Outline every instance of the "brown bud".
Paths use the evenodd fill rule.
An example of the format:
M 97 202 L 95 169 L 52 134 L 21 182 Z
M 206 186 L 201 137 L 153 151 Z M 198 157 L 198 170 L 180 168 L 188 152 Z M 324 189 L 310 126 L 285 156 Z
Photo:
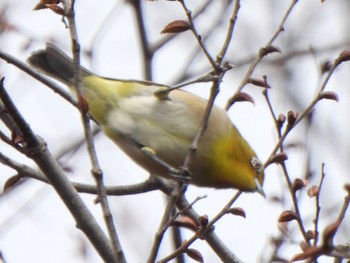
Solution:
M 236 94 L 232 97 L 231 101 L 231 105 L 235 103 L 236 102 L 250 102 L 254 104 L 254 101 L 252 97 L 246 93 L 242 92 L 240 92 Z
M 231 208 L 227 211 L 230 213 L 234 215 L 239 216 L 246 218 L 246 214 L 244 210 L 242 208 L 236 207 L 235 208 Z
M 281 164 L 288 159 L 288 157 L 286 153 L 278 153 L 274 155 L 270 158 L 265 166 L 266 167 L 271 164 L 274 163 Z
M 302 188 L 304 188 L 307 184 L 306 180 L 300 178 L 296 178 L 293 183 L 292 188 L 293 192 L 295 192 L 301 189 Z
M 199 216 L 199 218 L 198 218 L 200 226 L 204 228 L 207 227 L 209 220 L 207 215 L 202 215 L 204 216 Z
M 342 63 L 343 62 L 350 60 L 350 50 L 344 50 L 344 52 L 343 50 L 335 61 L 335 65 L 338 65 Z
M 266 88 L 270 88 L 265 81 L 265 80 L 253 78 L 251 78 L 247 80 L 247 83 L 249 83 L 253 85 Z
M 308 190 L 307 193 L 309 197 L 314 197 L 318 195 L 319 191 L 319 187 L 315 185 L 311 186 Z
M 338 102 L 339 101 L 339 97 L 338 96 L 335 92 L 329 91 L 324 91 L 326 92 L 321 92 L 323 93 L 319 94 L 319 100 L 324 99 L 333 100 Z
M 298 113 L 297 112 L 289 111 L 287 115 L 287 121 L 288 127 L 289 127 L 293 126 L 295 122 L 298 117 Z
M 283 125 L 286 120 L 286 116 L 283 114 L 279 114 L 278 118 L 277 119 L 277 128 L 280 130 L 281 129 Z
M 332 65 L 330 61 L 326 61 L 322 63 L 321 64 L 320 68 L 321 72 L 322 75 L 327 72 L 331 69 Z
M 204 262 L 204 259 L 200 252 L 197 250 L 189 248 L 189 249 L 186 250 L 186 253 L 189 257 L 198 262 Z
M 350 184 L 346 184 L 345 183 L 344 188 L 348 193 L 350 196 Z
M 168 33 L 178 33 L 186 31 L 191 28 L 187 21 L 181 20 L 176 20 L 166 25 L 166 26 L 161 32 L 161 34 Z
M 293 220 L 297 220 L 298 218 L 298 217 L 293 211 L 287 210 L 285 211 L 283 211 L 279 217 L 278 220 L 279 223 L 288 222 L 292 221 Z
M 309 240 L 317 238 L 316 237 L 316 232 L 312 230 L 308 230 L 306 233 L 306 238 Z
M 275 46 L 271 45 L 266 47 L 261 48 L 259 52 L 261 57 L 268 55 L 268 54 L 276 52 L 281 53 L 281 52 L 280 48 L 279 48 Z
M 195 232 L 198 230 L 198 227 L 195 221 L 194 221 L 190 218 L 186 216 L 179 216 L 179 217 L 175 219 L 171 225 L 172 226 L 180 227 L 184 227 L 191 230 Z
M 16 186 L 16 184 L 20 181 L 22 177 L 18 175 L 14 175 L 16 176 L 13 176 L 8 179 L 7 180 L 4 185 L 3 191 L 6 192 L 11 188 L 15 186 Z

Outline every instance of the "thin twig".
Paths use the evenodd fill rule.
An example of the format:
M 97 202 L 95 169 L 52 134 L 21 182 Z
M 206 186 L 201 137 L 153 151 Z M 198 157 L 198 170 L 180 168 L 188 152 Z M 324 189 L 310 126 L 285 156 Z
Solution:
M 278 134 L 279 140 L 270 156 L 268 160 L 279 150 L 283 153 L 283 143 L 286 137 L 291 130 L 309 113 L 320 99 L 320 95 L 324 90 L 327 84 L 335 69 L 339 64 L 336 59 L 332 67 L 326 76 L 317 93 L 315 97 L 311 102 L 307 108 L 298 117 L 292 125 L 288 125 L 283 134 L 281 134 L 281 131 L 277 121 L 276 116 L 272 108 L 272 106 L 268 98 L 268 92 L 266 88 L 263 93 L 267 101 L 270 111 L 275 123 L 277 132 Z M 297 218 L 298 225 L 304 240 L 310 246 L 310 240 L 307 236 L 305 228 L 303 224 L 302 218 L 297 199 L 296 192 L 292 190 L 292 183 L 285 164 L 283 161 L 281 164 L 282 170 L 288 186 L 292 199 L 293 205 Z M 264 163 L 264 167 L 267 165 L 268 161 Z
M 298 0 L 292 0 L 277 29 L 273 35 L 264 47 L 260 49 L 254 60 L 249 67 L 246 73 L 238 87 L 236 93 L 240 92 L 248 82 L 257 66 L 261 61 L 268 53 L 264 52 L 268 47 L 270 47 L 280 34 L 280 33 L 284 31 L 284 25 L 287 19 L 291 13 L 296 4 L 297 4 Z M 230 98 L 229 98 L 225 108 L 227 111 L 231 107 L 234 99 L 234 95 Z
M 176 205 L 178 199 L 178 195 L 182 193 L 184 189 L 182 183 L 178 182 L 172 191 L 168 198 L 167 205 L 164 211 L 162 219 L 158 229 L 155 235 L 155 238 L 151 249 L 150 254 L 147 260 L 147 263 L 151 263 L 155 262 L 164 234 L 168 228 L 169 226 L 170 219 Z
M 312 101 L 310 103 L 297 118 L 293 124 L 294 125 L 290 125 L 288 129 L 285 129 L 272 151 L 269 158 L 275 154 L 281 146 L 284 141 L 291 130 L 301 121 L 309 114 L 314 107 L 320 100 L 320 94 L 323 92 L 335 70 L 339 64 L 335 61 L 332 66 L 330 70 L 328 72 L 324 80 L 320 86 L 318 91 L 316 95 Z
M 128 2 L 131 3 L 134 9 L 136 16 L 137 26 L 140 38 L 140 40 L 142 51 L 143 63 L 144 63 L 143 67 L 145 71 L 144 74 L 144 78 L 147 80 L 152 80 L 152 61 L 154 54 L 154 52 L 150 47 L 148 39 L 148 35 L 147 35 L 145 26 L 144 17 L 143 12 L 142 14 L 141 0 L 132 0 Z
M 347 192 L 349 193 L 345 196 L 344 200 L 343 205 L 339 214 L 337 220 L 339 222 L 339 226 L 344 219 L 345 217 L 345 215 L 349 207 L 350 203 L 350 192 Z
M 48 87 L 53 91 L 70 103 L 76 107 L 77 105 L 76 101 L 73 98 L 70 94 L 48 78 L 42 74 L 39 73 L 27 65 L 16 58 L 5 52 L 1 50 L 0 51 L 0 58 L 15 66 L 42 83 Z
M 297 216 L 297 220 L 299 228 L 301 232 L 306 243 L 309 244 L 310 242 L 306 235 L 306 231 L 302 220 L 301 213 L 299 207 L 297 198 L 296 193 L 292 188 L 292 182 L 288 173 L 287 166 L 286 168 L 285 162 L 280 163 L 280 164 L 282 168 L 283 174 L 286 180 L 288 186 L 289 192 L 291 195 L 294 209 Z M 278 137 L 279 138 L 281 138 L 281 128 L 278 120 L 274 111 L 268 95 L 268 89 L 264 89 L 263 94 L 266 100 L 268 107 L 273 119 Z M 284 152 L 284 148 L 283 144 L 281 144 L 279 149 L 282 154 Z M 266 75 L 265 77 L 265 83 L 267 80 Z M 266 164 L 266 162 L 264 166 L 265 168 Z
M 177 227 L 172 227 L 171 230 L 172 237 L 174 248 L 175 249 L 179 248 L 182 244 L 183 241 L 181 229 Z M 176 257 L 176 263 L 185 263 L 186 261 L 184 255 L 185 254 L 181 254 Z
M 198 33 L 195 26 L 194 25 L 194 20 L 192 16 L 192 11 L 187 8 L 187 5 L 186 5 L 184 0 L 179 0 L 187 16 L 188 22 L 190 26 L 190 28 L 198 43 L 205 55 L 210 64 L 215 71 L 219 70 L 218 69 L 218 67 L 215 61 L 205 46 L 200 35 Z
M 106 193 L 111 196 L 119 196 L 140 194 L 145 193 L 150 191 L 161 190 L 166 194 L 170 193 L 173 187 L 167 184 L 165 180 L 157 177 L 152 176 L 147 180 L 141 183 L 131 185 L 119 186 L 114 186 L 106 187 Z M 47 177 L 43 175 L 43 173 L 32 168 L 24 164 L 18 162 L 12 159 L 1 152 L 0 153 L 0 163 L 1 163 L 15 170 L 19 176 L 23 177 L 23 179 L 28 178 L 34 179 L 48 184 L 52 184 Z M 82 193 L 93 194 L 98 195 L 98 190 L 96 185 L 91 185 L 75 182 L 70 182 L 78 192 Z
M 306 231 L 303 222 L 300 210 L 298 203 L 298 199 L 297 198 L 296 193 L 292 188 L 292 184 L 285 162 L 282 162 L 281 165 L 284 176 L 287 182 L 289 191 L 291 195 L 294 209 L 297 216 L 297 222 L 301 233 L 305 242 L 309 245 L 310 245 L 310 241 L 307 237 Z
M 240 0 L 235 0 L 235 4 L 234 6 L 232 15 L 229 21 L 229 25 L 227 31 L 226 38 L 223 45 L 221 50 L 218 55 L 217 58 L 216 62 L 219 64 L 221 64 L 227 52 L 231 42 L 232 42 L 234 29 L 236 24 L 238 12 L 240 7 Z
M 168 43 L 175 38 L 179 36 L 179 34 L 169 34 L 164 38 L 153 44 L 152 45 L 150 49 L 153 54 Z M 202 4 L 198 9 L 193 12 L 194 13 L 192 17 L 194 21 L 195 20 L 200 16 L 200 15 L 204 13 L 209 6 L 215 2 L 211 0 L 207 0 L 204 2 L 202 2 Z M 214 31 L 212 27 L 211 29 L 213 30 L 208 30 L 208 32 L 212 32 Z M 222 12 L 220 12 L 221 14 L 222 17 Z M 228 3 L 229 1 L 225 2 Z
M 193 66 L 197 59 L 196 59 L 201 53 L 201 49 L 202 48 L 198 47 L 193 49 L 186 59 L 183 64 L 184 65 L 176 75 L 176 78 L 172 80 L 174 84 L 188 81 L 187 80 L 195 77 L 197 79 L 196 75 L 199 73 L 193 73 L 193 69 L 196 69 L 196 71 L 201 73 L 210 70 L 211 66 L 205 65 L 201 68 L 198 68 L 199 65 Z M 224 23 L 223 17 L 225 17 L 225 13 L 229 10 L 229 8 L 231 1 L 222 1 L 222 5 L 220 9 L 217 10 L 217 14 L 215 18 L 211 21 L 210 26 L 206 31 L 201 34 L 201 39 L 203 43 L 207 42 L 216 32 L 216 28 L 220 27 L 220 25 Z M 196 13 L 192 16 L 195 21 L 198 14 Z M 215 3 L 215 1 L 210 0 L 211 3 Z M 202 11 L 202 9 L 199 10 Z M 179 34 L 174 34 L 177 35 Z
M 107 196 L 103 180 L 103 173 L 99 164 L 93 140 L 93 135 L 91 129 L 89 115 L 82 106 L 80 110 L 89 156 L 92 167 L 92 175 L 96 181 L 99 194 L 99 199 L 107 228 L 112 245 L 116 262 L 126 262 L 125 256 L 121 247 L 113 220 L 113 217 L 108 204 Z M 72 44 L 74 69 L 74 87 L 75 87 L 78 99 L 78 105 L 83 105 L 84 103 L 83 93 L 81 84 L 80 63 L 80 43 L 79 45 L 77 30 L 75 22 L 74 2 L 73 0 L 70 6 L 66 13 L 66 17 L 67 17 Z
M 238 198 L 241 194 L 243 192 L 239 191 L 238 191 L 229 201 L 215 217 L 205 226 L 199 229 L 198 232 L 185 242 L 182 245 L 182 246 L 164 258 L 157 262 L 160 263 L 165 263 L 173 259 L 179 254 L 185 252 L 187 248 L 188 249 L 191 244 L 199 238 L 207 238 L 206 233 L 211 233 L 213 229 L 214 224 L 227 213 L 229 209 L 232 205 Z M 224 259 L 223 263 L 224 262 L 242 262 L 236 256 L 232 254 L 232 251 L 230 254 L 222 253 L 222 251 L 219 251 L 221 252 L 216 254 L 223 260 Z M 194 219 L 197 221 L 198 217 Z
M 57 162 L 48 150 L 44 141 L 35 135 L 17 109 L 5 90 L 3 80 L 0 82 L 0 98 L 6 108 L 21 131 L 24 140 L 30 153 L 29 157 L 34 160 L 37 165 L 46 176 L 73 216 L 76 221 L 77 225 L 86 235 L 104 260 L 108 262 L 114 262 L 114 256 L 112 247 L 110 245 L 108 240 L 92 215 L 66 176 Z
M 315 204 L 316 206 L 315 213 L 315 217 L 313 221 L 314 223 L 314 230 L 315 236 L 313 241 L 313 245 L 316 246 L 319 238 L 319 234 L 318 230 L 320 215 L 321 210 L 320 199 L 320 195 L 322 186 L 324 181 L 325 175 L 325 170 L 324 172 L 325 165 L 323 162 L 322 166 L 321 175 L 321 179 L 318 188 L 318 192 L 316 196 Z

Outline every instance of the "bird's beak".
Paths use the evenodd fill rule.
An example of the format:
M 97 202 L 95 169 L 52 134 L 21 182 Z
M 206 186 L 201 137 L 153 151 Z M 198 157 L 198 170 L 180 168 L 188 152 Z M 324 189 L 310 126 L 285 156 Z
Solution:
M 254 178 L 254 179 L 256 186 L 256 191 L 261 194 L 265 199 L 266 197 L 266 195 L 263 189 L 261 184 L 258 179 L 259 178 Z

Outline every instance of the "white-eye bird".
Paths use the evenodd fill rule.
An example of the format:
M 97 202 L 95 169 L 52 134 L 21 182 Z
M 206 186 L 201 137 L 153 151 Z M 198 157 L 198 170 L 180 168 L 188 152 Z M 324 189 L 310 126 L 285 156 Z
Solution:
M 138 164 L 152 174 L 169 178 L 169 170 L 163 165 L 146 155 L 141 149 L 145 146 L 153 152 L 157 158 L 174 168 L 180 168 L 183 164 L 194 137 L 198 130 L 208 101 L 191 93 L 178 89 L 170 91 L 166 98 L 156 97 L 155 92 L 168 88 L 168 86 L 142 81 L 111 79 L 98 76 L 81 66 L 82 94 L 88 105 L 88 112 L 100 126 L 105 134 L 111 139 L 130 157 Z M 264 177 L 262 166 L 255 153 L 230 120 L 226 112 L 214 105 L 209 118 L 208 125 L 189 166 L 189 183 L 199 186 L 219 188 L 234 188 L 244 191 L 252 192 L 257 191 L 263 194 L 262 185 Z M 44 73 L 66 84 L 73 92 L 74 71 L 72 60 L 55 46 L 47 43 L 46 49 L 35 52 L 28 59 L 29 64 Z

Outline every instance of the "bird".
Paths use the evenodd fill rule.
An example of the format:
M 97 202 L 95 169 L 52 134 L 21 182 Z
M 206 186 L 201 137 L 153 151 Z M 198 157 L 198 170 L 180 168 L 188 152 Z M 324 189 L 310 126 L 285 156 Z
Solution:
M 89 115 L 95 120 L 105 134 L 109 138 L 136 163 L 151 174 L 170 179 L 175 179 L 171 175 L 171 169 L 180 171 L 195 136 L 200 126 L 208 100 L 183 89 L 169 89 L 169 86 L 147 81 L 114 79 L 98 76 L 80 65 L 82 96 L 87 103 Z M 246 192 L 258 192 L 265 196 L 262 186 L 264 179 L 264 170 L 261 162 L 254 151 L 231 121 L 226 111 L 214 105 L 209 116 L 207 126 L 194 154 L 190 160 L 186 174 L 187 182 L 196 186 L 223 189 L 233 188 Z M 45 48 L 31 53 L 27 61 L 33 67 L 40 72 L 65 84 L 75 96 L 74 79 L 74 65 L 72 59 L 52 43 L 47 43 Z M 166 96 L 159 96 L 163 91 Z

